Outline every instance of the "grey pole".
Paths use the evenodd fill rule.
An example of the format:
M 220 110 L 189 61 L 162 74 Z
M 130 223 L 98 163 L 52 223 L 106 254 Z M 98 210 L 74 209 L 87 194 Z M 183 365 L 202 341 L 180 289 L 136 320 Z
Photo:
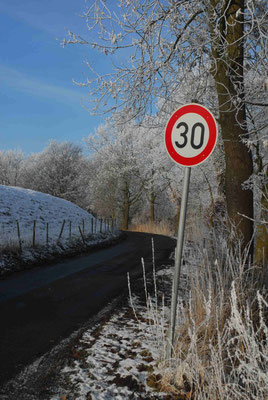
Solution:
M 168 333 L 168 339 L 166 351 L 166 360 L 170 359 L 172 355 L 172 351 L 174 343 L 174 337 L 176 320 L 178 292 L 180 276 L 181 266 L 181 262 L 183 246 L 185 225 L 187 207 L 189 188 L 191 169 L 191 167 L 186 167 L 185 170 L 183 190 L 182 197 L 179 222 L 177 241 L 177 245 L 175 253 L 175 262 L 173 284 L 172 294 L 171 309 L 169 326 Z

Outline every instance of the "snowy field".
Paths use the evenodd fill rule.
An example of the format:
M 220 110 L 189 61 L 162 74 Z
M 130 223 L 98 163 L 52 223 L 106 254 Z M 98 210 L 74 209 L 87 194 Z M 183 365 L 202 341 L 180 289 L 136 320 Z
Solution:
M 7 267 L 7 262 L 8 254 L 15 254 L 25 261 L 30 261 L 52 253 L 61 253 L 71 248 L 80 242 L 85 245 L 95 243 L 111 237 L 115 234 L 115 229 L 112 225 L 111 221 L 101 222 L 92 215 L 69 201 L 31 190 L 17 187 L 12 187 L 0 185 L 0 249 L 2 254 L 0 262 L 0 272 Z

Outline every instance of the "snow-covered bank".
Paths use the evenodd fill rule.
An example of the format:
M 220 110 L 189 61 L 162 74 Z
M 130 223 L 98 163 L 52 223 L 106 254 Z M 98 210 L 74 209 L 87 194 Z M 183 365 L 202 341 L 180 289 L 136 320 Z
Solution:
M 115 240 L 120 234 L 110 220 L 102 223 L 91 214 L 72 203 L 63 199 L 31 190 L 17 187 L 12 187 L 0 185 L 0 277 L 30 266 L 34 263 L 47 261 L 68 255 L 74 255 L 96 246 L 108 244 Z

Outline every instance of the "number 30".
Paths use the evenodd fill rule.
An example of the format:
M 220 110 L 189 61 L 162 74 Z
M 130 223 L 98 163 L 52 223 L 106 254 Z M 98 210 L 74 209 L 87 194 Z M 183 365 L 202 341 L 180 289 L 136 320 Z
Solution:
M 203 146 L 204 140 L 205 128 L 203 124 L 199 122 L 198 122 L 193 125 L 191 132 L 191 138 L 190 143 L 193 149 L 199 149 Z M 177 141 L 175 141 L 175 145 L 179 148 L 183 148 L 187 145 L 188 141 L 187 132 L 188 134 L 189 129 L 188 125 L 184 122 L 181 122 L 175 127 L 179 130 L 182 126 L 184 129 L 184 131 L 180 133 L 180 137 L 184 138 L 182 144 Z M 195 144 L 195 138 L 196 130 L 199 126 L 201 129 L 200 139 L 198 144 Z

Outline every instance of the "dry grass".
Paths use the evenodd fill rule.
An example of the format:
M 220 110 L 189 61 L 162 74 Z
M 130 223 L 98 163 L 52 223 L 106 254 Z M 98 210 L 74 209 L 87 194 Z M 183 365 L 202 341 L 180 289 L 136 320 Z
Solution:
M 233 251 L 228 248 L 223 240 L 218 240 L 217 247 L 221 241 L 222 248 L 218 248 L 212 253 L 220 255 L 222 259 L 212 262 L 204 252 L 202 262 L 190 277 L 191 282 L 190 289 L 177 325 L 173 356 L 172 360 L 160 362 L 162 378 L 162 389 L 171 393 L 179 399 L 202 400 L 268 400 L 268 349 L 267 302 L 265 294 L 261 292 L 261 287 L 256 286 L 256 277 L 260 273 L 253 267 L 246 264 L 246 254 L 242 255 L 237 249 Z
M 230 293 L 230 302 L 226 314 L 222 311 L 218 314 L 213 312 L 210 317 L 208 312 L 203 313 L 203 320 L 192 311 L 187 310 L 188 317 L 182 327 L 177 330 L 177 335 L 174 358 L 170 364 L 162 364 L 162 390 L 166 390 L 178 396 L 186 396 L 187 400 L 267 400 L 268 396 L 267 358 L 268 354 L 267 349 L 268 332 L 267 326 L 264 322 L 264 308 L 268 306 L 263 297 L 258 292 L 255 299 L 255 306 L 250 305 L 244 306 L 239 305 L 240 299 L 234 284 Z M 205 308 L 199 307 L 203 312 Z
M 171 236 L 174 234 L 170 225 L 165 221 L 161 221 L 159 222 L 154 222 L 140 223 L 131 225 L 129 229 L 130 231 L 141 232 L 158 234 L 162 235 Z
M 248 265 L 247 253 L 242 254 L 238 236 L 234 241 L 238 246 L 229 248 L 230 236 L 235 233 L 231 232 L 226 235 L 218 231 L 210 241 L 211 247 L 205 250 L 196 244 L 190 244 L 194 256 L 186 267 L 187 279 L 183 284 L 185 294 L 179 299 L 177 323 L 172 359 L 167 360 L 165 356 L 165 349 L 167 342 L 167 308 L 165 303 L 157 299 L 157 284 L 154 282 L 155 294 L 151 297 L 147 290 L 146 281 L 144 271 L 144 283 L 147 308 L 146 318 L 153 321 L 150 339 L 155 335 L 155 352 L 159 357 L 157 374 L 162 377 L 153 388 L 169 393 L 175 400 L 268 400 L 268 309 L 267 292 L 263 286 L 262 272 L 252 265 Z

